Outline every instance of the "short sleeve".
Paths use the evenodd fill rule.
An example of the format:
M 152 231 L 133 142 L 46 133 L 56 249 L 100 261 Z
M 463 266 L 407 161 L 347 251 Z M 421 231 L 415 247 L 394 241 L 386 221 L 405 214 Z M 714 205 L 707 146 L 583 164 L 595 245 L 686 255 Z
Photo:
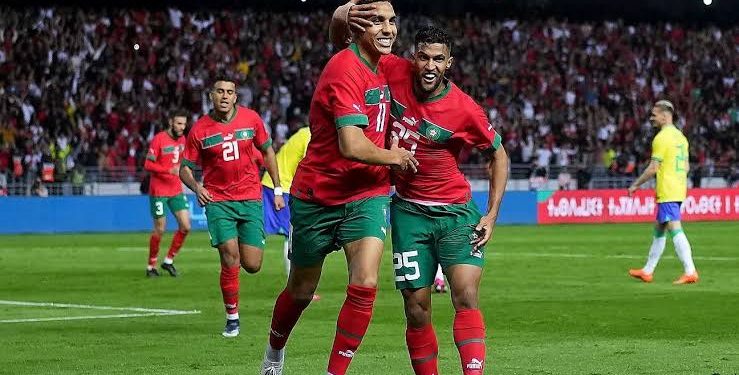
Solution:
M 160 153 L 159 139 L 158 137 L 154 137 L 151 143 L 150 143 L 148 152 L 146 158 L 148 160 L 155 162 L 158 160 Z
M 476 104 L 470 104 L 468 112 L 470 114 L 469 118 L 468 129 L 467 127 L 465 142 L 482 151 L 492 153 L 501 147 L 502 138 L 494 129 L 493 125 L 489 123 L 488 119 L 484 111 Z
M 360 80 L 349 72 L 341 72 L 329 85 L 329 108 L 334 117 L 335 125 L 337 129 L 348 126 L 355 126 L 363 128 L 369 125 L 369 120 L 365 110 L 364 92 L 363 85 L 359 84 Z
M 255 131 L 255 135 L 254 142 L 257 147 L 260 151 L 264 151 L 268 149 L 272 145 L 272 141 L 271 136 L 267 133 L 264 122 L 262 120 L 259 116 L 255 114 L 254 116 L 256 120 Z
M 197 132 L 193 129 L 188 135 L 186 140 L 185 147 L 183 154 L 183 159 L 182 164 L 187 166 L 191 168 L 198 166 L 201 162 L 200 158 L 201 152 L 201 143 L 198 138 Z
M 661 162 L 664 161 L 667 151 L 666 145 L 662 138 L 658 135 L 654 139 L 652 143 L 652 154 L 651 159 Z

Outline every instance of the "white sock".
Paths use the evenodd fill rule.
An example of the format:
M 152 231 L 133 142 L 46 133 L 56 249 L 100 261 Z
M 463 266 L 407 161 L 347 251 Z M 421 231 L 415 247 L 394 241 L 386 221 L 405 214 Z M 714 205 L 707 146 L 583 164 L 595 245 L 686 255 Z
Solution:
M 267 348 L 265 355 L 266 359 L 271 362 L 280 362 L 283 360 L 284 356 L 285 349 L 284 348 L 279 350 L 272 348 L 270 344 L 269 345 L 268 343 Z
M 290 262 L 288 254 L 289 254 L 290 246 L 290 242 L 289 238 L 285 238 L 283 245 L 283 254 L 285 267 L 286 271 L 286 275 L 289 275 L 290 271 Z
M 683 265 L 685 274 L 694 274 L 696 271 L 692 257 L 692 252 L 690 244 L 685 234 L 681 229 L 675 234 L 673 234 L 673 241 L 675 248 L 676 253 Z
M 152 270 L 156 267 L 150 265 L 147 265 L 147 270 Z
M 666 238 L 662 232 L 662 235 L 653 237 L 653 241 L 650 247 L 648 259 L 643 269 L 644 273 L 652 274 L 657 265 L 664 250 L 666 243 Z M 657 233 L 654 234 L 658 235 Z
M 438 265 L 438 266 L 435 278 L 437 280 L 441 279 L 442 281 L 444 277 L 441 265 Z
M 165 265 L 166 264 L 170 264 L 169 265 L 173 264 L 173 259 L 168 257 L 167 256 L 164 260 Z
M 228 313 L 226 314 L 227 320 L 235 320 L 239 319 L 239 313 L 229 314 Z

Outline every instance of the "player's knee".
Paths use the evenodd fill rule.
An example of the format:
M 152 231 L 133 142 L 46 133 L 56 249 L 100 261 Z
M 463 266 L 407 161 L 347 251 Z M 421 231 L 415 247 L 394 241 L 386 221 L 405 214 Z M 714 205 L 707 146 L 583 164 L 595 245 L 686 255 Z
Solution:
M 241 263 L 242 266 L 247 273 L 253 274 L 259 272 L 261 268 L 261 261 L 249 260 L 242 260 Z
M 163 236 L 165 232 L 165 226 L 163 225 L 156 225 L 152 231 L 152 234 L 159 237 Z
M 452 300 L 455 310 L 470 309 L 478 309 L 478 300 L 477 291 L 475 287 L 467 287 L 465 288 L 461 288 L 461 290 L 454 290 L 453 293 Z
M 187 224 L 184 224 L 179 227 L 179 231 L 184 235 L 188 235 L 190 233 L 191 229 L 191 225 L 189 223 L 185 223 Z

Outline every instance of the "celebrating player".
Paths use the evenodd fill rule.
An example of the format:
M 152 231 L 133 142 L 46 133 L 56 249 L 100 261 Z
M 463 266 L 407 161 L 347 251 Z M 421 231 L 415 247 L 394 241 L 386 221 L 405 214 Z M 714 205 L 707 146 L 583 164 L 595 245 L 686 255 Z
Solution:
M 215 109 L 195 123 L 188 136 L 180 176 L 183 182 L 197 194 L 199 204 L 205 207 L 211 245 L 218 249 L 221 262 L 220 284 L 227 318 L 224 337 L 236 337 L 239 333 L 239 264 L 249 273 L 257 273 L 261 267 L 265 242 L 263 219 L 261 185 L 258 172 L 252 157 L 254 142 L 264 157 L 265 165 L 276 189 L 281 188 L 278 169 L 270 138 L 259 115 L 250 109 L 236 105 L 236 85 L 232 79 L 216 79 L 209 94 Z M 203 169 L 203 185 L 194 180 L 192 169 L 197 165 Z M 274 205 L 278 211 L 284 207 L 284 200 L 277 190 L 275 194 Z
M 467 95 L 445 77 L 445 73 L 452 63 L 450 38 L 446 31 L 437 27 L 429 26 L 418 31 L 415 37 L 415 53 L 411 62 L 393 55 L 383 60 L 380 67 L 387 76 L 393 98 L 391 110 L 392 135 L 401 139 L 400 145 L 412 151 L 420 163 L 416 174 L 395 173 L 396 193 L 391 204 L 393 254 L 396 287 L 401 290 L 404 299 L 407 322 L 406 338 L 412 365 L 416 374 L 438 374 L 437 356 L 438 346 L 431 320 L 431 294 L 439 264 L 448 278 L 452 293 L 452 302 L 456 312 L 454 320 L 454 339 L 459 351 L 463 374 L 483 374 L 485 361 L 485 325 L 479 308 L 478 291 L 484 260 L 484 246 L 491 238 L 508 175 L 508 157 L 501 144 L 501 138 L 489 123 L 484 111 Z M 457 165 L 457 157 L 463 147 L 474 147 L 493 158 L 489 165 L 490 182 L 487 214 L 483 216 L 472 201 L 470 187 Z M 373 7 L 359 7 L 350 18 L 336 17 L 334 23 L 347 22 L 365 28 L 370 23 L 355 14 L 372 15 Z M 333 26 L 331 32 L 341 32 L 341 26 Z M 348 3 L 340 13 L 347 13 Z M 338 36 L 333 39 L 340 42 L 344 37 Z
M 376 69 L 381 57 L 390 53 L 397 32 L 393 7 L 388 1 L 362 0 L 376 3 L 377 13 L 367 30 L 354 38 L 357 42 L 333 56 L 324 68 L 313 97 L 309 115 L 311 138 L 306 156 L 301 162 L 292 185 L 290 201 L 292 232 L 291 267 L 287 285 L 276 301 L 269 338 L 261 374 L 282 374 L 285 344 L 302 311 L 308 306 L 318 284 L 324 259 L 329 253 L 343 246 L 349 270 L 349 282 L 346 299 L 338 316 L 335 337 L 328 364 L 328 374 L 344 375 L 363 338 L 371 319 L 376 292 L 377 278 L 386 232 L 386 214 L 389 201 L 389 165 L 414 171 L 417 163 L 409 151 L 398 148 L 396 141 L 389 150 L 384 149 L 390 100 L 387 82 Z
M 173 112 L 168 121 L 169 125 L 167 129 L 155 135 L 150 144 L 149 150 L 144 167 L 150 174 L 149 192 L 150 198 L 150 211 L 153 218 L 154 226 L 149 243 L 149 256 L 146 274 L 149 278 L 159 276 L 156 266 L 161 238 L 166 229 L 165 205 L 177 219 L 178 226 L 166 257 L 160 266 L 172 276 L 177 277 L 177 271 L 173 263 L 175 257 L 182 246 L 191 228 L 188 200 L 183 193 L 182 184 L 178 176 L 182 152 L 185 144 L 183 134 L 189 117 L 183 112 Z
M 684 273 L 673 284 L 685 284 L 696 283 L 699 278 L 693 262 L 690 244 L 682 228 L 680 206 L 686 197 L 687 189 L 687 174 L 689 170 L 688 150 L 689 144 L 685 136 L 673 125 L 675 118 L 675 110 L 673 104 L 666 100 L 657 101 L 651 111 L 650 122 L 660 130 L 652 142 L 652 156 L 650 164 L 637 180 L 627 189 L 630 197 L 645 182 L 656 176 L 656 193 L 658 209 L 653 239 L 645 266 L 640 269 L 632 269 L 628 272 L 632 277 L 640 279 L 645 282 L 651 282 L 653 278 L 653 273 L 664 250 L 666 243 L 666 230 L 670 233 L 674 244 L 676 253 L 683 265 Z

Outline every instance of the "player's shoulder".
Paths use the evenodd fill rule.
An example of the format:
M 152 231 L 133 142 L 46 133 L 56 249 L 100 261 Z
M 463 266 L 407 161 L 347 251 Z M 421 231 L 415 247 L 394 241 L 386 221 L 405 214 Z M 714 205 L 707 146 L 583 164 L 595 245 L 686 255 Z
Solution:
M 449 85 L 449 92 L 446 97 L 442 99 L 447 103 L 444 104 L 451 108 L 471 115 L 483 114 L 485 113 L 481 105 L 476 100 L 466 93 L 450 80 Z
M 333 80 L 363 80 L 371 73 L 361 65 L 364 65 L 353 45 L 340 51 L 330 58 L 323 70 L 323 78 Z

